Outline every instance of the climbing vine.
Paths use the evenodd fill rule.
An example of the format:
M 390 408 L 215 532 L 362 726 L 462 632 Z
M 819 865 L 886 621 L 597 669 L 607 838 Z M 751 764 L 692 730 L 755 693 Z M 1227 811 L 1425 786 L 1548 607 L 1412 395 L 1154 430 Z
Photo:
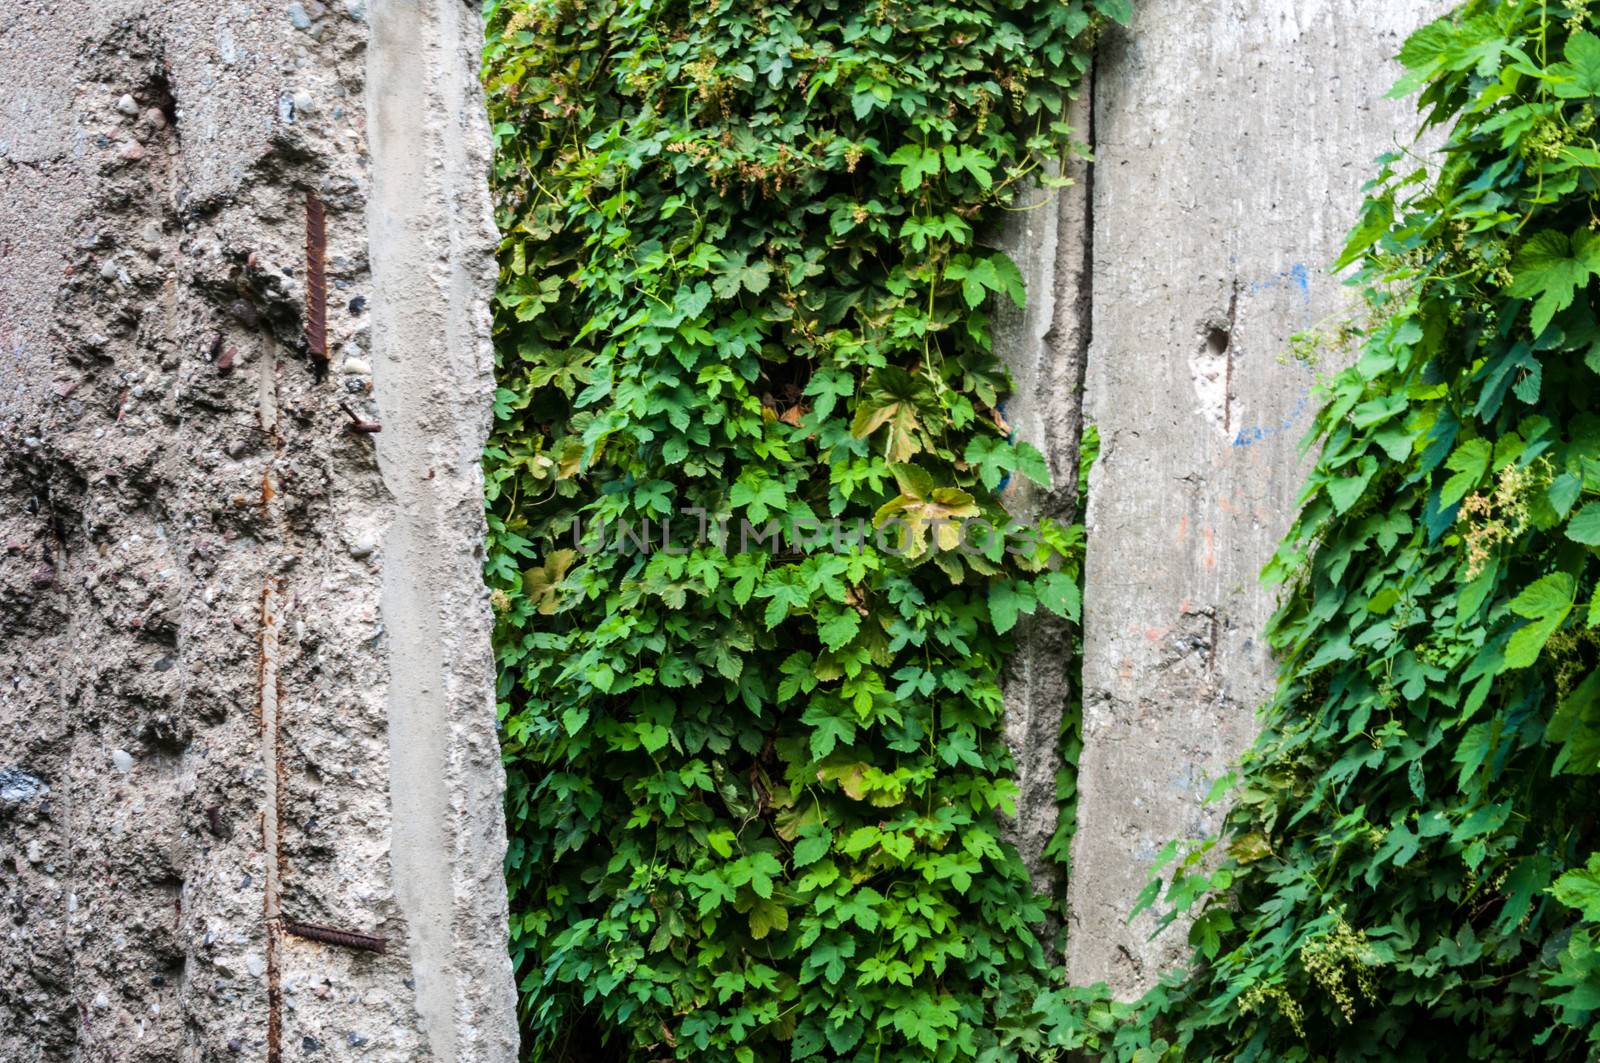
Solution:
M 497 148 L 494 184 L 502 233 L 494 432 L 488 454 L 490 544 L 511 839 L 512 930 L 527 1048 L 533 1059 L 946 1061 L 1014 1058 L 1022 1048 L 1079 1043 L 1066 1025 L 1044 1036 L 1033 1016 L 1047 972 L 1034 928 L 1046 910 L 996 821 L 1016 792 L 1001 731 L 1000 669 L 1020 618 L 1041 608 L 1076 617 L 1081 530 L 1049 522 L 1010 525 L 1001 495 L 1014 476 L 1049 483 L 1045 459 L 1013 438 L 1001 408 L 1008 381 L 989 344 L 994 304 L 1025 299 L 1017 267 L 982 241 L 1006 211 L 1038 207 L 1075 144 L 1065 110 L 1100 28 L 1128 16 L 1128 0 L 718 0 L 696 5 L 625 0 L 490 0 L 485 73 Z
M 979 238 L 1074 149 L 1065 104 L 1103 21 L 1127 17 L 1126 2 L 651 5 L 503 0 L 490 8 L 487 81 L 495 124 L 502 255 L 495 435 L 489 453 L 491 553 L 510 793 L 512 930 L 533 1059 L 884 1060 L 1046 1059 L 1079 1048 L 1123 1059 L 1578 1059 L 1600 1053 L 1600 876 L 1593 781 L 1600 772 L 1600 607 L 1594 592 L 1600 532 L 1600 330 L 1593 283 L 1600 274 L 1600 36 L 1585 2 L 1473 0 L 1406 43 L 1402 85 L 1449 134 L 1437 173 L 1402 152 L 1385 158 L 1345 257 L 1365 294 L 1365 316 L 1336 330 L 1359 356 L 1328 384 L 1303 511 L 1268 572 L 1288 592 L 1271 634 L 1284 663 L 1280 689 L 1235 783 L 1227 835 L 1184 854 L 1144 900 L 1193 919 L 1194 968 L 1133 1006 L 1050 984 L 1033 930 L 1045 912 L 994 818 L 1011 797 L 997 671 L 1019 617 L 1040 607 L 1076 615 L 1079 531 L 1048 523 L 968 542 L 974 519 L 1006 529 L 1001 493 L 1012 476 L 1049 480 L 1039 454 L 1013 442 L 1000 407 L 1006 380 L 988 345 L 993 302 L 1024 298 L 1016 268 Z
M 1449 127 L 1437 173 L 1403 152 L 1386 157 L 1345 255 L 1366 293 L 1357 364 L 1333 378 L 1313 434 L 1322 452 L 1302 498 L 1303 510 L 1267 573 L 1288 588 L 1271 637 L 1285 664 L 1263 736 L 1240 772 L 1221 866 L 1209 846 L 1186 854 L 1157 902 L 1194 915 L 1195 972 L 1153 996 L 1140 1027 L 1174 1058 L 1397 1060 L 1588 1059 L 1600 1051 L 1600 890 L 1595 781 L 1600 772 L 1600 560 L 1600 332 L 1594 279 L 1600 274 L 1600 39 L 1588 3 L 1475 0 L 1408 40 L 1399 94 L 1419 91 L 1429 124 Z

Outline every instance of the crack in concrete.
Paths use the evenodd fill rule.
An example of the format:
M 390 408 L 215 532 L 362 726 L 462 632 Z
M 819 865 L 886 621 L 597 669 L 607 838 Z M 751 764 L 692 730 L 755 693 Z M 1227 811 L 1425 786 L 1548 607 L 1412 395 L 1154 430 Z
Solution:
M 1231 293 L 1227 313 L 1226 324 L 1221 337 L 1221 344 L 1226 356 L 1226 365 L 1224 377 L 1224 408 L 1223 425 L 1225 434 L 1232 436 L 1233 381 L 1234 375 L 1239 295 L 1242 283 L 1236 278 L 1232 282 Z

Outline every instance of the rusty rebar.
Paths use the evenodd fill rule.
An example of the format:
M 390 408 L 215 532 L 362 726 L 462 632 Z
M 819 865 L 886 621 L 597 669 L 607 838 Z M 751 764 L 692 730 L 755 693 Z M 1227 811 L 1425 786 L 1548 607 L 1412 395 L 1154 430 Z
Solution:
M 309 924 L 285 921 L 283 925 L 284 931 L 290 935 L 327 944 L 363 951 L 378 953 L 386 953 L 387 939 L 379 936 Z
M 308 354 L 319 363 L 319 371 L 325 371 L 328 361 L 326 322 L 327 282 L 326 277 L 326 221 L 324 205 L 314 193 L 308 192 L 306 198 L 306 271 L 305 282 L 306 312 L 304 340 Z
M 345 402 L 340 402 L 340 407 L 353 422 L 347 430 L 355 433 L 364 434 L 375 434 L 382 431 L 381 423 L 365 420 L 359 415 Z

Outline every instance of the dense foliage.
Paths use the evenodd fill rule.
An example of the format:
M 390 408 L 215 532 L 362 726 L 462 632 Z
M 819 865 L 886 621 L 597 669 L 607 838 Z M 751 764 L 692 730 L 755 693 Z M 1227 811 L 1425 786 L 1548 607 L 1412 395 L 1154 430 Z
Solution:
M 1213 886 L 1193 932 L 1198 970 L 1166 994 L 1155 1027 L 1181 1045 L 1181 1059 L 1499 1060 L 1588 1059 L 1600 1051 L 1600 888 L 1595 785 L 1600 769 L 1600 599 L 1595 596 L 1600 530 L 1600 335 L 1594 280 L 1600 273 L 1600 41 L 1586 3 L 1474 0 L 1405 44 L 1403 94 L 1420 90 L 1430 123 L 1450 126 L 1442 165 L 1432 177 L 1404 154 L 1385 159 L 1345 258 L 1359 263 L 1369 316 L 1341 334 L 1360 341 L 1358 363 L 1335 378 L 1313 433 L 1322 450 L 1297 522 L 1269 571 L 1290 589 L 1272 636 L 1286 664 L 1264 737 L 1242 768 L 1224 864 L 1207 874 L 1200 852 L 1172 880 L 1167 898 L 1182 907 Z
M 1032 930 L 1045 910 L 995 820 L 1015 792 L 1000 726 L 999 672 L 1019 617 L 1040 607 L 1075 614 L 1079 531 L 1047 522 L 1005 538 L 949 523 L 981 517 L 1004 527 L 1000 493 L 1012 475 L 1049 479 L 1040 454 L 1013 442 L 999 407 L 1007 381 L 989 346 L 992 302 L 1024 298 L 1017 267 L 977 239 L 1074 148 L 1065 107 L 1103 20 L 1128 16 L 1128 0 L 712 0 L 704 5 L 630 0 L 498 0 L 489 9 L 486 79 L 498 148 L 495 181 L 503 240 L 497 331 L 500 382 L 488 468 L 501 707 L 510 783 L 512 930 L 533 1059 L 942 1061 L 1009 1058 L 1042 1036 L 1033 1017 L 1044 961 Z
M 998 493 L 1012 474 L 1046 478 L 1038 455 L 1009 441 L 986 315 L 993 298 L 1022 298 L 1014 266 L 973 237 L 1071 145 L 1064 104 L 1102 18 L 1126 16 L 1124 1 L 708 6 L 491 2 L 488 83 L 496 125 L 503 250 L 496 436 L 489 457 L 492 543 L 512 824 L 513 933 L 534 1059 L 925 1060 L 1049 1058 L 1076 1046 L 1124 1059 L 1585 1059 L 1600 1054 L 1600 880 L 1594 783 L 1600 772 L 1600 401 L 1600 208 L 1600 36 L 1585 2 L 1475 0 L 1407 42 L 1403 85 L 1450 134 L 1437 173 L 1400 154 L 1385 159 L 1345 258 L 1359 266 L 1367 313 L 1319 342 L 1358 348 L 1354 367 L 1333 378 L 1312 439 L 1322 449 L 1296 524 L 1269 572 L 1289 589 L 1271 634 L 1285 662 L 1281 687 L 1237 781 L 1227 838 L 1185 854 L 1158 903 L 1194 917 L 1195 968 L 1132 1009 L 1047 985 L 1031 926 L 1043 911 L 993 820 L 1009 796 L 997 672 L 1018 616 L 1040 605 L 1075 612 L 1077 531 L 1046 524 L 1015 552 L 972 553 L 930 521 L 980 515 L 1003 525 Z M 808 522 L 837 518 L 847 542 L 806 545 Z M 661 548 L 661 520 L 675 517 L 684 553 Z M 788 539 L 740 532 L 778 520 Z

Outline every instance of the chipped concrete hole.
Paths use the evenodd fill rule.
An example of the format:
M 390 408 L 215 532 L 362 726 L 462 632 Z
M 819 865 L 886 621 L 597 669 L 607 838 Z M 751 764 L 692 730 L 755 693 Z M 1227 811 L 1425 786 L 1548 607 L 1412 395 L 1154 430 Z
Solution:
M 1234 382 L 1236 354 L 1235 347 L 1239 310 L 1239 284 L 1234 281 L 1226 312 L 1210 314 L 1202 320 L 1196 330 L 1198 334 L 1196 353 L 1189 360 L 1190 376 L 1199 411 L 1205 420 L 1225 436 L 1233 430 L 1235 410 Z
M 492 389 L 488 310 L 495 275 L 475 5 L 408 0 L 219 5 L 201 0 L 68 0 L 13 7 L 0 54 L 14 92 L 0 104 L 0 716 L 0 897 L 11 920 L 0 946 L 0 1060 L 147 1062 L 332 1058 L 510 1063 L 516 1056 L 488 602 L 482 584 L 481 452 Z M 1028 631 L 1008 683 L 1007 737 L 1018 754 L 1021 801 L 1013 835 L 1043 888 L 1067 899 L 1067 975 L 1134 995 L 1177 955 L 1184 934 L 1122 921 L 1160 844 L 1206 826 L 1197 797 L 1243 745 L 1272 667 L 1254 638 L 1270 608 L 1252 582 L 1287 520 L 1296 486 L 1293 431 L 1253 431 L 1249 410 L 1295 407 L 1267 355 L 1343 297 L 1327 277 L 1301 297 L 1277 284 L 1286 261 L 1327 262 L 1358 201 L 1341 165 L 1376 155 L 1409 121 L 1399 105 L 1376 110 L 1399 38 L 1426 15 L 1373 1 L 1259 0 L 1263 12 L 1317 8 L 1292 50 L 1229 22 L 1202 77 L 1187 60 L 1199 0 L 1143 0 L 1137 54 L 1113 34 L 1074 124 L 1091 132 L 1098 162 L 1046 208 L 1019 215 L 1003 237 L 1028 278 L 1028 308 L 999 325 L 1019 389 L 1007 415 L 1057 472 L 1074 469 L 1084 418 L 1098 425 L 1105 449 L 1090 500 L 1083 675 L 1067 674 L 1071 631 L 1042 624 Z M 1082 679 L 1085 741 L 1071 883 L 1056 881 L 1039 855 L 1053 828 L 1059 728 L 1069 685 Z M 1256 186 L 1214 167 L 1215 143 L 1246 141 L 1288 176 Z M 1306 113 L 1331 115 L 1311 147 L 1272 147 Z M 1076 513 L 1075 491 L 1023 495 L 1020 511 Z M 1340 63 L 1340 78 L 1305 77 L 1306 56 Z M 1150 143 L 1151 113 L 1168 113 L 1169 139 Z M 1244 115 L 1228 101 L 1248 96 L 1269 103 Z M 1230 247 L 1226 279 L 1214 277 L 1218 247 Z M 1242 317 L 1255 359 L 1240 359 Z
M 1228 326 L 1214 325 L 1208 328 L 1206 335 L 1206 347 L 1207 355 L 1212 358 L 1222 358 L 1228 353 L 1231 342 L 1231 332 Z

